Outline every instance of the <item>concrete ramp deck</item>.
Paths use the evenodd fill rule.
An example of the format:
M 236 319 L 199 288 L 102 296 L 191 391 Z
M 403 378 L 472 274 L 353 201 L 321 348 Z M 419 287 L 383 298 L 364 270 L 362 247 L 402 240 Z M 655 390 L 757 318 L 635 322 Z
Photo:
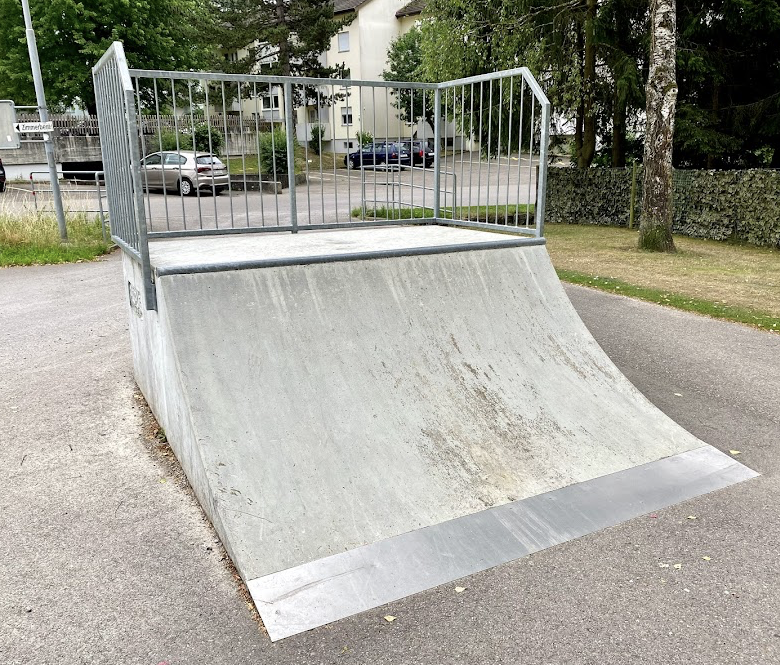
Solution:
M 158 312 L 132 309 L 131 322 L 136 377 L 198 496 L 248 586 L 272 639 L 285 637 L 757 475 L 688 433 L 647 401 L 606 357 L 571 307 L 540 241 L 478 231 L 430 226 L 195 238 L 152 242 L 149 249 L 156 276 Z M 138 265 L 124 258 L 131 291 L 140 280 Z

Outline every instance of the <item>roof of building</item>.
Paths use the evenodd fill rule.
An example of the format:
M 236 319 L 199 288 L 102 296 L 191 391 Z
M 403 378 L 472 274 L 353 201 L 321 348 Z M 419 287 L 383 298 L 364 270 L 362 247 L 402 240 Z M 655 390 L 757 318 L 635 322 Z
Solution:
M 427 4 L 427 0 L 412 0 L 410 2 L 396 12 L 395 17 L 400 18 L 406 16 L 414 16 L 422 13 Z
M 337 14 L 352 11 L 356 9 L 368 0 L 334 0 L 334 13 Z

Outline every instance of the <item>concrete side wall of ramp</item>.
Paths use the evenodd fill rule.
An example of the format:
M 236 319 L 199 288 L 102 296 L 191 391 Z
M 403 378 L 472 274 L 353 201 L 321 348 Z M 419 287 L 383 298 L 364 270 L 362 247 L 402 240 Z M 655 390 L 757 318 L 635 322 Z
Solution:
M 209 273 L 166 275 L 157 279 L 158 312 L 130 313 L 137 380 L 169 438 L 197 494 L 244 579 L 250 581 L 397 536 L 705 447 L 647 401 L 619 372 L 588 333 L 563 292 L 543 245 Z M 139 278 L 131 261 L 125 260 L 130 282 Z

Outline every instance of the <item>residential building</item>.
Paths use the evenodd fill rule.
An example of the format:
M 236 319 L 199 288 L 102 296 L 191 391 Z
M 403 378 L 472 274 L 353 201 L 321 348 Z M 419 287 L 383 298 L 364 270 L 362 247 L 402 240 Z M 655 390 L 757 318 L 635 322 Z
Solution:
M 296 134 L 299 142 L 305 143 L 311 140 L 311 127 L 316 124 L 322 126 L 322 149 L 342 154 L 357 148 L 357 132 L 369 132 L 376 140 L 412 138 L 432 139 L 433 131 L 424 121 L 410 125 L 400 119 L 398 111 L 394 106 L 395 97 L 388 88 L 354 87 L 348 88 L 327 85 L 320 88 L 319 101 L 312 99 L 296 110 Z M 330 67 L 343 64 L 349 71 L 349 79 L 359 81 L 381 80 L 387 65 L 387 53 L 393 40 L 406 32 L 418 21 L 426 0 L 335 0 L 335 14 L 355 13 L 353 21 L 332 38 L 330 47 L 322 56 L 323 64 Z M 258 91 L 258 96 L 254 97 L 254 91 L 244 90 L 241 102 L 235 102 L 230 109 L 247 117 L 257 115 L 262 121 L 283 122 L 284 101 L 282 88 L 270 85 L 268 90 Z M 226 54 L 226 59 L 234 61 L 247 56 L 248 50 L 243 50 Z

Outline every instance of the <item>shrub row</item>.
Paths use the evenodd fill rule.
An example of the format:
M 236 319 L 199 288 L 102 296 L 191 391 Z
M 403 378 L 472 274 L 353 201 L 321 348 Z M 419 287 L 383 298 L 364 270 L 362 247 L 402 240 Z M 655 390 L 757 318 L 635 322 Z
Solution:
M 730 171 L 676 170 L 674 177 L 674 233 L 694 237 L 721 240 L 732 239 L 762 246 L 780 247 L 780 172 L 772 170 L 740 170 Z M 553 223 L 567 223 L 627 226 L 629 222 L 632 179 L 632 169 L 593 168 L 587 169 L 565 168 L 549 168 L 546 221 Z M 635 224 L 639 223 L 642 195 L 642 169 L 638 167 L 636 181 Z

